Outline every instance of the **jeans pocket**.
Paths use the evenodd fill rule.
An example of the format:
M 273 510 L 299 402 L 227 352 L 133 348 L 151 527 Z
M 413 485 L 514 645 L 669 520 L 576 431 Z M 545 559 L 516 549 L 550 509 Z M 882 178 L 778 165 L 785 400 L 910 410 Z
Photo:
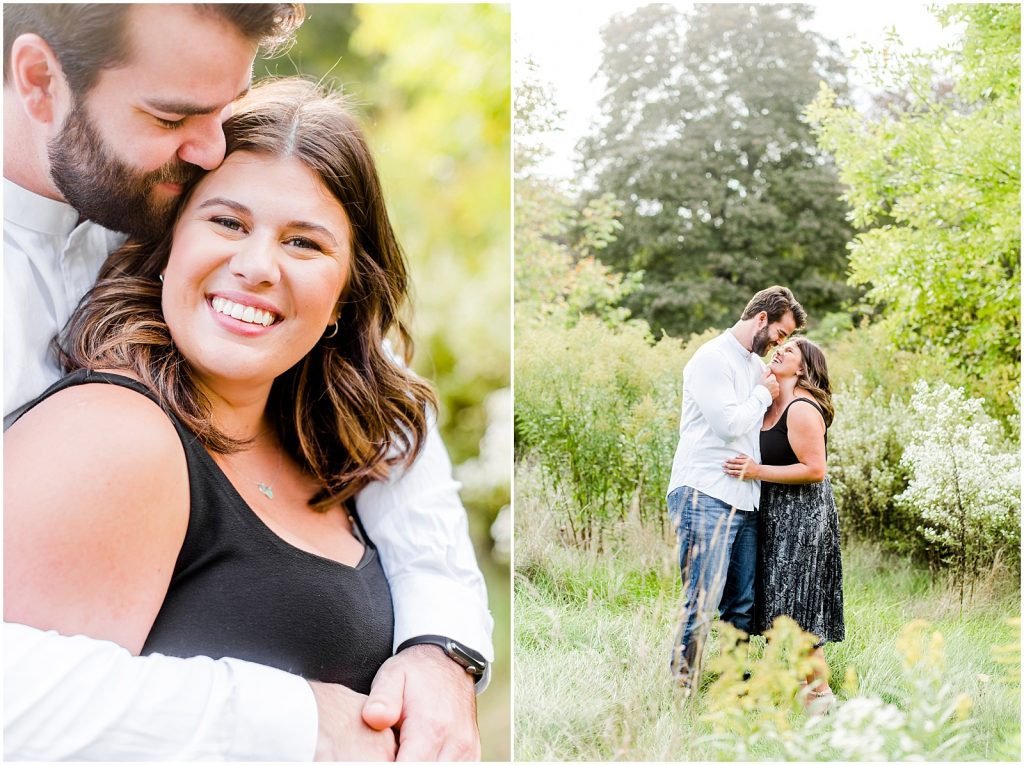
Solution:
M 677 487 L 667 496 L 668 513 L 673 529 L 678 532 L 683 519 L 683 513 L 684 501 L 689 492 L 688 487 Z

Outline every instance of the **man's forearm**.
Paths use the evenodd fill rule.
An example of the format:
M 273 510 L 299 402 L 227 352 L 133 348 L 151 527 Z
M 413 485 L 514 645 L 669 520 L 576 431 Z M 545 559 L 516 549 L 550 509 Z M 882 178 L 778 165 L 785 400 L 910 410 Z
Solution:
M 395 614 L 395 647 L 412 637 L 428 634 L 437 634 L 458 640 L 493 661 L 492 629 L 493 620 L 487 608 L 486 587 L 478 566 L 469 532 L 465 510 L 458 495 L 459 484 L 453 479 L 451 462 L 436 427 L 432 425 L 422 451 L 412 466 L 391 480 L 368 485 L 356 499 L 357 511 L 372 541 L 376 545 L 391 588 Z
M 78 636 L 68 637 L 16 624 L 4 624 L 4 751 L 6 760 L 259 760 L 312 761 L 317 734 L 317 707 L 307 681 L 282 671 L 232 659 L 214 660 L 204 657 L 185 659 L 160 656 L 137 657 L 113 643 Z

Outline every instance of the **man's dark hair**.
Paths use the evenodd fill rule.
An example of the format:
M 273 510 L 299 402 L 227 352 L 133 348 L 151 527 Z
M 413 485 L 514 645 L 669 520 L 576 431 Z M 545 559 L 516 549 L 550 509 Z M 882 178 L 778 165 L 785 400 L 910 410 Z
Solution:
M 84 97 L 95 84 L 101 70 L 127 64 L 132 53 L 123 30 L 132 4 L 82 4 L 17 3 L 3 5 L 4 42 L 4 82 L 8 83 L 11 51 L 14 40 L 22 34 L 35 33 L 47 42 L 60 62 L 72 93 L 77 97 Z M 198 12 L 219 18 L 232 25 L 247 39 L 257 43 L 268 55 L 280 46 L 289 43 L 304 19 L 304 5 L 295 3 L 196 4 L 191 7 Z
M 743 312 L 741 319 L 745 320 L 753 318 L 759 313 L 763 311 L 767 312 L 767 319 L 769 324 L 780 321 L 787 312 L 792 312 L 797 331 L 805 326 L 807 317 L 806 311 L 796 300 L 792 292 L 787 288 L 776 285 L 760 291 L 751 298 Z

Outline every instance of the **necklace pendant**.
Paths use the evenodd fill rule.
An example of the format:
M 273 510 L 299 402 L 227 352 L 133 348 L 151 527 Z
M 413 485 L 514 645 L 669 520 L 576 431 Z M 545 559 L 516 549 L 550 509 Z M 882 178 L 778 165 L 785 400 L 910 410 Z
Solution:
M 269 499 L 273 500 L 273 490 L 271 486 L 261 482 L 258 482 L 258 491 Z

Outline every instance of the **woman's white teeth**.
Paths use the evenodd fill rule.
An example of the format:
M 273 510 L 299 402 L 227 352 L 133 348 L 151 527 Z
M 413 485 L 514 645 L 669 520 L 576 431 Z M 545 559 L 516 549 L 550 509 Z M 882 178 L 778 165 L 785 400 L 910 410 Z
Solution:
M 230 316 L 235 319 L 249 323 L 260 324 L 267 327 L 275 321 L 275 316 L 272 312 L 236 303 L 221 297 L 215 297 L 212 301 L 212 305 L 215 311 Z

